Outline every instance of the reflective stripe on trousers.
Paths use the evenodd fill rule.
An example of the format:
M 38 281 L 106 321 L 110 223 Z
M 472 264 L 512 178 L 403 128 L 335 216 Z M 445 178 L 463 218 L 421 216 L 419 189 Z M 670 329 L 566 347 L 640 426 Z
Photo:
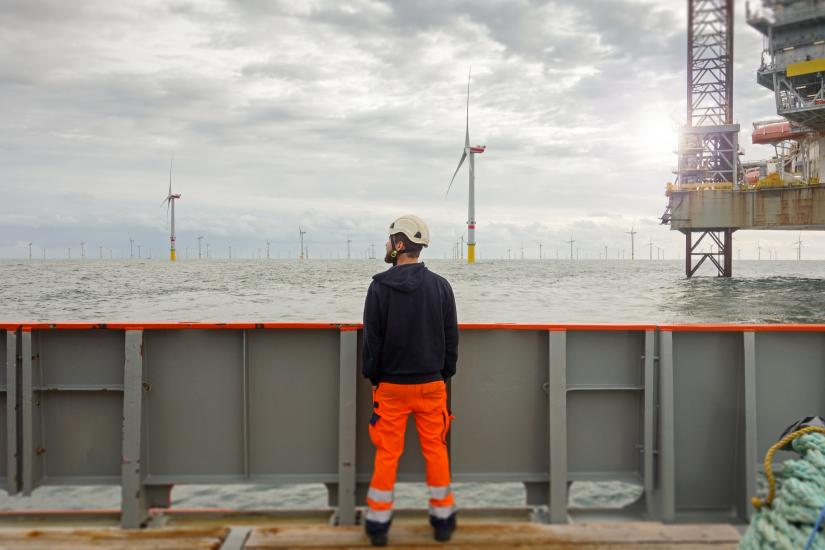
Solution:
M 396 479 L 398 462 L 403 452 L 408 415 L 413 414 L 426 467 L 426 479 L 430 495 L 430 509 L 440 516 L 447 509 L 454 511 L 454 500 L 450 485 L 450 476 L 447 437 L 452 419 L 446 403 L 446 385 L 442 380 L 423 384 L 394 384 L 383 382 L 373 392 L 373 413 L 370 419 L 369 432 L 376 449 L 374 470 L 367 499 L 367 520 L 390 522 L 393 500 L 392 496 Z

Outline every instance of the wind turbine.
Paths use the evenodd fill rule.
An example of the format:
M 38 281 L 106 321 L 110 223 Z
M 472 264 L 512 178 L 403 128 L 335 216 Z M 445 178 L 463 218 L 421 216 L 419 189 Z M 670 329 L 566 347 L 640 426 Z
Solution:
M 631 231 L 625 233 L 631 235 L 631 260 L 635 260 L 635 241 L 634 237 L 637 232 L 634 231 L 634 227 L 632 225 Z
M 761 250 L 762 248 L 760 243 L 758 240 L 757 244 L 758 260 L 761 260 Z
M 483 153 L 487 146 L 471 146 L 469 135 L 469 109 L 470 87 L 470 74 L 468 74 L 467 98 L 465 126 L 465 144 L 464 149 L 457 167 L 452 178 L 445 197 L 447 196 L 455 178 L 465 159 L 469 156 L 469 188 L 468 217 L 467 226 L 468 230 L 467 251 L 467 261 L 470 265 L 475 262 L 475 229 L 476 225 L 475 218 L 475 204 L 474 187 L 475 183 L 474 174 L 474 155 Z
M 800 232 L 798 239 L 798 241 L 792 246 L 797 249 L 797 260 L 800 261 L 802 256 L 802 244 L 803 242 L 801 238 L 801 234 Z
M 301 227 L 299 224 L 300 244 L 301 248 L 300 249 L 300 260 L 304 260 L 304 250 L 303 237 L 306 233 Z
M 569 241 L 565 241 L 569 244 L 570 244 L 570 259 L 572 262 L 573 258 L 573 246 L 574 242 L 572 232 L 571 234 L 571 238 Z
M 176 259 L 176 254 L 175 243 L 176 239 L 175 234 L 175 205 L 174 201 L 181 198 L 181 194 L 172 194 L 172 169 L 173 155 L 170 159 L 169 182 L 169 187 L 167 196 L 161 204 L 162 206 L 165 202 L 167 206 L 167 219 L 169 219 L 169 212 L 171 206 L 171 222 L 170 245 L 170 260 L 174 262 Z

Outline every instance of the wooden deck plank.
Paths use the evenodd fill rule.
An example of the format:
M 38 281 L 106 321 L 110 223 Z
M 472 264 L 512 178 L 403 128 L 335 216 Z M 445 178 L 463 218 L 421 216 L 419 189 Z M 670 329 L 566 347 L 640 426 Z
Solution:
M 174 549 L 201 550 L 218 550 L 229 532 L 228 527 L 202 529 L 165 529 L 130 531 L 118 529 L 68 529 L 52 528 L 34 529 L 0 528 L 0 550 L 11 549 L 29 550 L 39 549 L 74 550 L 94 548 L 149 550 L 170 550 Z
M 480 547 L 488 549 L 520 547 L 563 548 L 621 548 L 642 547 L 646 549 L 686 548 L 735 548 L 739 540 L 739 533 L 731 525 L 665 525 L 658 523 L 638 523 L 549 525 L 527 523 L 502 525 L 482 524 L 460 526 L 449 545 L 433 541 L 431 528 L 426 525 L 394 525 L 390 533 L 390 546 L 417 547 L 461 548 Z M 362 548 L 370 545 L 361 527 L 314 526 L 302 527 L 259 528 L 251 533 L 245 548 L 251 550 L 290 548 Z

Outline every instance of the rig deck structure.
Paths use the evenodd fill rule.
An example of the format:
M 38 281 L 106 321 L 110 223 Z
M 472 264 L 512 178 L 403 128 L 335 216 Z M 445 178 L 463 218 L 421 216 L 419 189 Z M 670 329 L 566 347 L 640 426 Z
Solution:
M 738 138 L 740 127 L 733 123 L 732 93 L 733 25 L 733 0 L 690 0 L 688 12 L 687 122 L 680 133 L 676 185 L 668 184 L 667 194 L 669 201 L 661 221 L 686 235 L 685 274 L 692 277 L 706 260 L 714 264 L 719 276 L 732 277 L 732 238 L 736 230 L 825 230 L 825 61 L 825 3 L 821 0 L 764 0 L 760 7 L 747 12 L 748 23 L 767 37 L 756 82 L 774 91 L 778 120 L 754 124 L 752 143 L 775 145 L 775 157 L 764 161 L 740 162 Z

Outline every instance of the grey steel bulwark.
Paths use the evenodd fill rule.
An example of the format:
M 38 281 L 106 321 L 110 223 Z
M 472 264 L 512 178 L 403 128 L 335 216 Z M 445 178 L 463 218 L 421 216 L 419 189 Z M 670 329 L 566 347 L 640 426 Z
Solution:
M 169 506 L 171 486 L 182 483 L 324 483 L 339 524 L 354 523 L 372 470 L 373 451 L 366 429 L 371 403 L 369 384 L 360 377 L 360 326 L 330 324 L 189 324 L 151 325 L 24 325 L 2 338 L 6 369 L 5 469 L 10 492 L 18 457 L 24 495 L 40 485 L 110 483 L 122 486 L 122 526 L 135 529 L 146 521 L 149 507 Z M 454 481 L 524 483 L 528 504 L 548 511 L 551 522 L 568 521 L 568 484 L 578 481 L 625 480 L 643 487 L 643 497 L 620 513 L 667 521 L 745 521 L 762 455 L 786 426 L 801 416 L 825 413 L 825 326 L 461 325 L 458 374 L 450 384 L 450 404 L 456 419 L 449 438 Z M 422 480 L 424 471 L 416 437 L 411 436 L 399 470 L 400 481 Z M 20 393 L 19 417 L 10 403 Z M 19 366 L 14 348 L 22 350 Z

